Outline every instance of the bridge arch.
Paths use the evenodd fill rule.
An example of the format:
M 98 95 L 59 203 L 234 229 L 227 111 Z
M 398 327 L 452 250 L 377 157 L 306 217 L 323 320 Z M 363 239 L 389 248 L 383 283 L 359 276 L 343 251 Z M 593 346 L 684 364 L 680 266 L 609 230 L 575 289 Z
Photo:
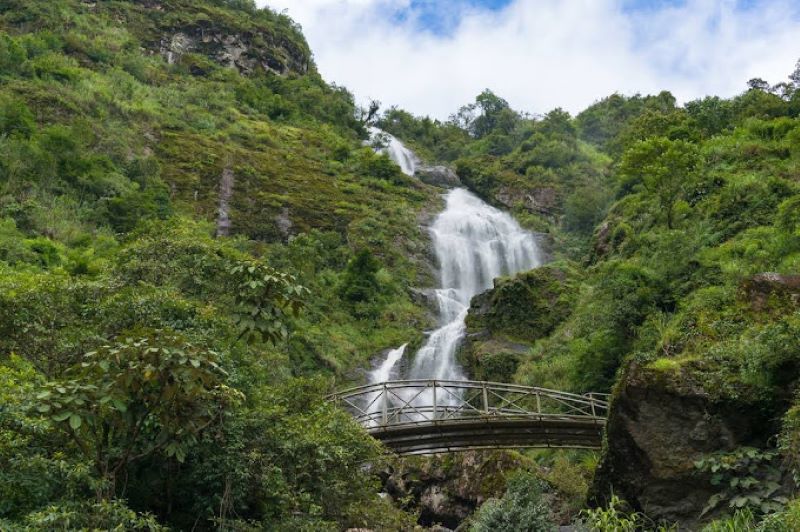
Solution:
M 592 393 L 581 395 L 543 388 L 482 381 L 400 380 L 355 387 L 335 394 L 329 398 L 346 410 L 373 436 L 400 455 L 427 454 L 477 449 L 518 448 L 528 447 L 596 449 L 600 447 L 608 410 L 608 395 Z

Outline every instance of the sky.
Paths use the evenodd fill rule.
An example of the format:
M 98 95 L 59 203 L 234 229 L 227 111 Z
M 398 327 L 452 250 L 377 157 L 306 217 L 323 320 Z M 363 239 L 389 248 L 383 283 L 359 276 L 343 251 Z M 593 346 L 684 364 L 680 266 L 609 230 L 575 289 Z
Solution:
M 732 96 L 745 90 L 747 80 L 758 76 L 774 84 L 786 79 L 800 57 L 800 0 L 257 0 L 260 5 L 284 11 L 301 25 L 313 51 L 318 68 L 326 80 L 347 87 L 361 104 L 373 98 L 382 102 L 384 108 L 396 105 L 413 113 L 445 119 L 487 88 L 509 101 L 514 109 L 540 115 L 558 106 L 575 114 L 595 101 L 614 92 L 649 94 L 669 90 L 682 102 L 709 95 Z

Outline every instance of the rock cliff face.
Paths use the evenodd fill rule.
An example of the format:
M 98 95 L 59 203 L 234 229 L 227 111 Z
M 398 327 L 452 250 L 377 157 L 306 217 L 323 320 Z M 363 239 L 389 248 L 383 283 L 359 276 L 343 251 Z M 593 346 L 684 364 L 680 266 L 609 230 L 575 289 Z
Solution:
M 308 73 L 313 67 L 310 50 L 300 30 L 289 19 L 278 14 L 265 11 L 259 12 L 257 16 L 246 11 L 236 12 L 228 11 L 224 13 L 212 11 L 206 6 L 198 6 L 187 0 L 138 0 L 134 2 L 137 15 L 149 18 L 153 24 L 159 28 L 158 33 L 147 32 L 140 35 L 145 48 L 151 52 L 161 54 L 169 64 L 177 64 L 189 53 L 200 54 L 217 63 L 237 70 L 246 75 L 262 72 L 270 72 L 282 75 L 295 74 L 300 75 Z M 170 17 L 164 16 L 165 12 L 179 15 Z M 129 25 L 133 30 L 137 26 L 135 22 Z
M 769 310 L 770 306 L 778 306 L 782 307 L 791 306 L 800 309 L 800 275 L 783 275 L 775 273 L 763 273 L 754 276 L 743 282 L 741 288 L 742 297 L 749 301 L 753 310 L 760 312 Z
M 517 188 L 507 186 L 503 186 L 496 192 L 495 197 L 499 203 L 508 208 L 514 208 L 515 206 L 520 205 L 530 212 L 534 213 L 550 218 L 555 217 L 560 208 L 560 199 L 555 188 L 551 187 L 538 187 L 521 190 Z
M 309 68 L 309 59 L 304 52 L 287 41 L 283 41 L 267 34 L 249 33 L 238 33 L 228 34 L 214 28 L 189 28 L 164 36 L 159 44 L 159 51 L 168 63 L 173 64 L 179 62 L 186 53 L 199 53 L 220 64 L 237 70 L 243 74 L 252 74 L 258 72 L 271 72 L 281 75 L 290 73 L 305 74 Z
M 768 370 L 761 361 L 755 370 L 771 383 L 767 393 L 755 382 L 738 379 L 737 359 L 724 366 L 714 362 L 710 357 L 692 356 L 679 360 L 664 358 L 648 363 L 631 361 L 621 375 L 613 397 L 607 428 L 607 445 L 591 491 L 590 502 L 603 505 L 613 492 L 650 517 L 679 523 L 688 530 L 696 529 L 710 497 L 718 491 L 706 474 L 700 474 L 694 463 L 712 453 L 728 453 L 743 447 L 767 449 L 774 445 L 774 438 L 781 430 L 780 420 L 791 405 L 800 381 L 800 369 L 796 354 L 796 336 L 788 334 L 767 349 L 770 357 L 777 357 L 774 368 Z M 743 280 L 738 288 L 737 312 L 751 315 L 760 323 L 789 319 L 800 307 L 800 276 L 762 273 Z M 772 334 L 781 334 L 779 326 Z M 785 481 L 789 473 L 783 472 Z
M 467 338 L 462 353 L 473 377 L 484 380 L 510 381 L 516 370 L 521 354 L 527 352 L 533 342 L 550 334 L 556 326 L 568 317 L 574 293 L 569 271 L 565 268 L 554 266 L 546 266 L 508 278 L 495 280 L 494 288 L 473 298 L 467 321 Z
M 519 454 L 502 451 L 488 452 L 468 452 L 422 458 L 408 458 L 400 460 L 395 466 L 384 474 L 384 489 L 393 499 L 420 513 L 419 523 L 426 526 L 438 524 L 454 530 L 466 519 L 488 498 L 501 496 L 506 486 L 505 474 L 523 466 L 524 460 Z
M 708 478 L 698 473 L 694 463 L 708 453 L 731 451 L 741 446 L 764 447 L 767 435 L 775 433 L 774 427 L 765 427 L 771 420 L 764 416 L 763 405 L 713 399 L 693 377 L 689 369 L 656 369 L 632 363 L 624 373 L 615 394 L 607 426 L 607 447 L 602 461 L 597 470 L 590 495 L 591 501 L 596 504 L 605 504 L 613 492 L 652 518 L 678 522 L 688 529 L 695 529 L 703 509 L 715 491 Z

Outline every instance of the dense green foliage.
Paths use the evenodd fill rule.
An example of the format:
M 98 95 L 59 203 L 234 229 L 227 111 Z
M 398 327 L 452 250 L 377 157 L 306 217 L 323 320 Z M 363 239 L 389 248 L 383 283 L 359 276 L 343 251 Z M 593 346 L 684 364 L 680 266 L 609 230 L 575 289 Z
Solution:
M 779 460 L 797 470 L 797 406 L 787 413 L 783 427 L 777 422 L 796 400 L 800 378 L 800 306 L 800 224 L 800 64 L 787 83 L 772 87 L 765 83 L 751 83 L 749 90 L 729 100 L 711 97 L 678 106 L 669 92 L 647 97 L 614 95 L 599 101 L 573 118 L 558 109 L 538 118 L 510 111 L 505 101 L 486 92 L 446 123 L 436 123 L 392 109 L 383 117 L 383 126 L 420 147 L 420 151 L 455 163 L 463 182 L 493 204 L 511 208 L 525 226 L 549 234 L 554 254 L 575 268 L 570 298 L 546 302 L 548 290 L 525 291 L 530 273 L 496 283 L 495 289 L 473 301 L 472 332 L 489 331 L 493 336 L 468 342 L 475 375 L 579 392 L 611 391 L 623 368 L 634 362 L 654 387 L 702 389 L 712 401 L 734 404 L 761 420 L 764 441 L 781 441 Z M 755 517 L 780 509 L 786 489 L 776 491 L 775 476 L 759 470 L 758 482 L 747 488 L 718 481 L 710 487 L 721 492 L 711 503 L 734 500 L 755 506 Z M 509 353 L 502 339 L 518 341 Z M 541 337 L 542 322 L 555 327 Z M 520 354 L 521 339 L 531 348 Z M 749 500 L 735 492 L 744 489 Z
M 413 299 L 411 287 L 432 285 L 418 218 L 438 205 L 438 194 L 362 144 L 366 132 L 349 92 L 321 80 L 299 28 L 287 16 L 256 8 L 251 0 L 9 0 L 0 5 L 0 529 L 123 529 L 332 530 L 365 526 L 386 530 L 410 528 L 413 518 L 378 496 L 381 448 L 346 415 L 323 400 L 336 382 L 355 380 L 372 353 L 409 342 L 418 343 L 431 318 Z M 558 108 L 536 118 L 516 111 L 488 89 L 444 123 L 390 108 L 378 124 L 409 143 L 428 161 L 452 164 L 466 186 L 547 237 L 560 264 L 499 282 L 483 314 L 469 319 L 516 348 L 510 352 L 488 343 L 474 366 L 476 376 L 574 391 L 608 391 L 633 362 L 657 385 L 696 385 L 709 397 L 756 409 L 764 419 L 765 440 L 778 446 L 756 451 L 757 473 L 738 469 L 748 449 L 706 457 L 699 470 L 733 464 L 715 483 L 721 494 L 708 509 L 749 507 L 712 526 L 767 530 L 797 519 L 797 503 L 777 494 L 774 483 L 800 477 L 798 382 L 800 378 L 800 289 L 795 276 L 800 269 L 800 86 L 799 70 L 775 88 L 757 80 L 735 99 L 709 97 L 679 106 L 671 95 L 607 97 L 574 117 Z M 542 483 L 524 475 L 512 478 L 505 496 L 482 507 L 474 523 L 478 530 L 512 530 L 521 520 L 538 530 L 548 526 Z M 554 461 L 548 481 L 575 507 L 588 482 L 573 462 Z M 647 518 L 613 507 L 586 514 L 590 524 L 609 520 L 623 529 Z M 245 52 L 231 55 L 230 41 Z
M 345 415 L 322 401 L 334 380 L 381 349 L 416 338 L 428 322 L 423 310 L 413 305 L 405 287 L 429 275 L 414 262 L 425 246 L 417 230 L 416 214 L 437 197 L 360 144 L 365 134 L 348 91 L 325 83 L 316 72 L 304 37 L 290 19 L 245 0 L 83 2 L 78 0 L 13 1 L 0 6 L 0 383 L 0 528 L 61 529 L 256 529 L 333 530 L 349 526 L 402 527 L 410 518 L 377 497 L 377 478 L 362 465 L 379 459 L 382 450 Z M 226 188 L 230 238 L 213 239 Z M 246 50 L 237 60 L 226 55 L 229 38 Z M 358 268 L 358 249 L 370 256 L 368 272 Z
M 545 488 L 541 481 L 529 473 L 519 472 L 509 479 L 506 493 L 499 499 L 491 499 L 481 506 L 474 518 L 470 528 L 474 532 L 546 532 L 555 528 L 549 516 L 549 509 L 543 498 Z

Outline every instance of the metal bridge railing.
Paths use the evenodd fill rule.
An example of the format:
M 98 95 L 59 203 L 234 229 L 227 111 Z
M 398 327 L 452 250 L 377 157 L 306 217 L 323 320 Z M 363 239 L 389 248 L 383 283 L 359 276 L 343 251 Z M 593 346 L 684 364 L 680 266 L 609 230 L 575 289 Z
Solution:
M 604 423 L 608 412 L 608 395 L 595 393 L 580 395 L 543 388 L 503 383 L 475 381 L 425 380 L 403 380 L 386 382 L 352 388 L 335 394 L 330 397 L 336 404 L 350 412 L 357 421 L 372 432 L 391 427 L 411 425 L 436 424 L 461 420 L 483 419 L 487 421 L 504 419 L 575 420 L 594 420 L 599 423 Z

